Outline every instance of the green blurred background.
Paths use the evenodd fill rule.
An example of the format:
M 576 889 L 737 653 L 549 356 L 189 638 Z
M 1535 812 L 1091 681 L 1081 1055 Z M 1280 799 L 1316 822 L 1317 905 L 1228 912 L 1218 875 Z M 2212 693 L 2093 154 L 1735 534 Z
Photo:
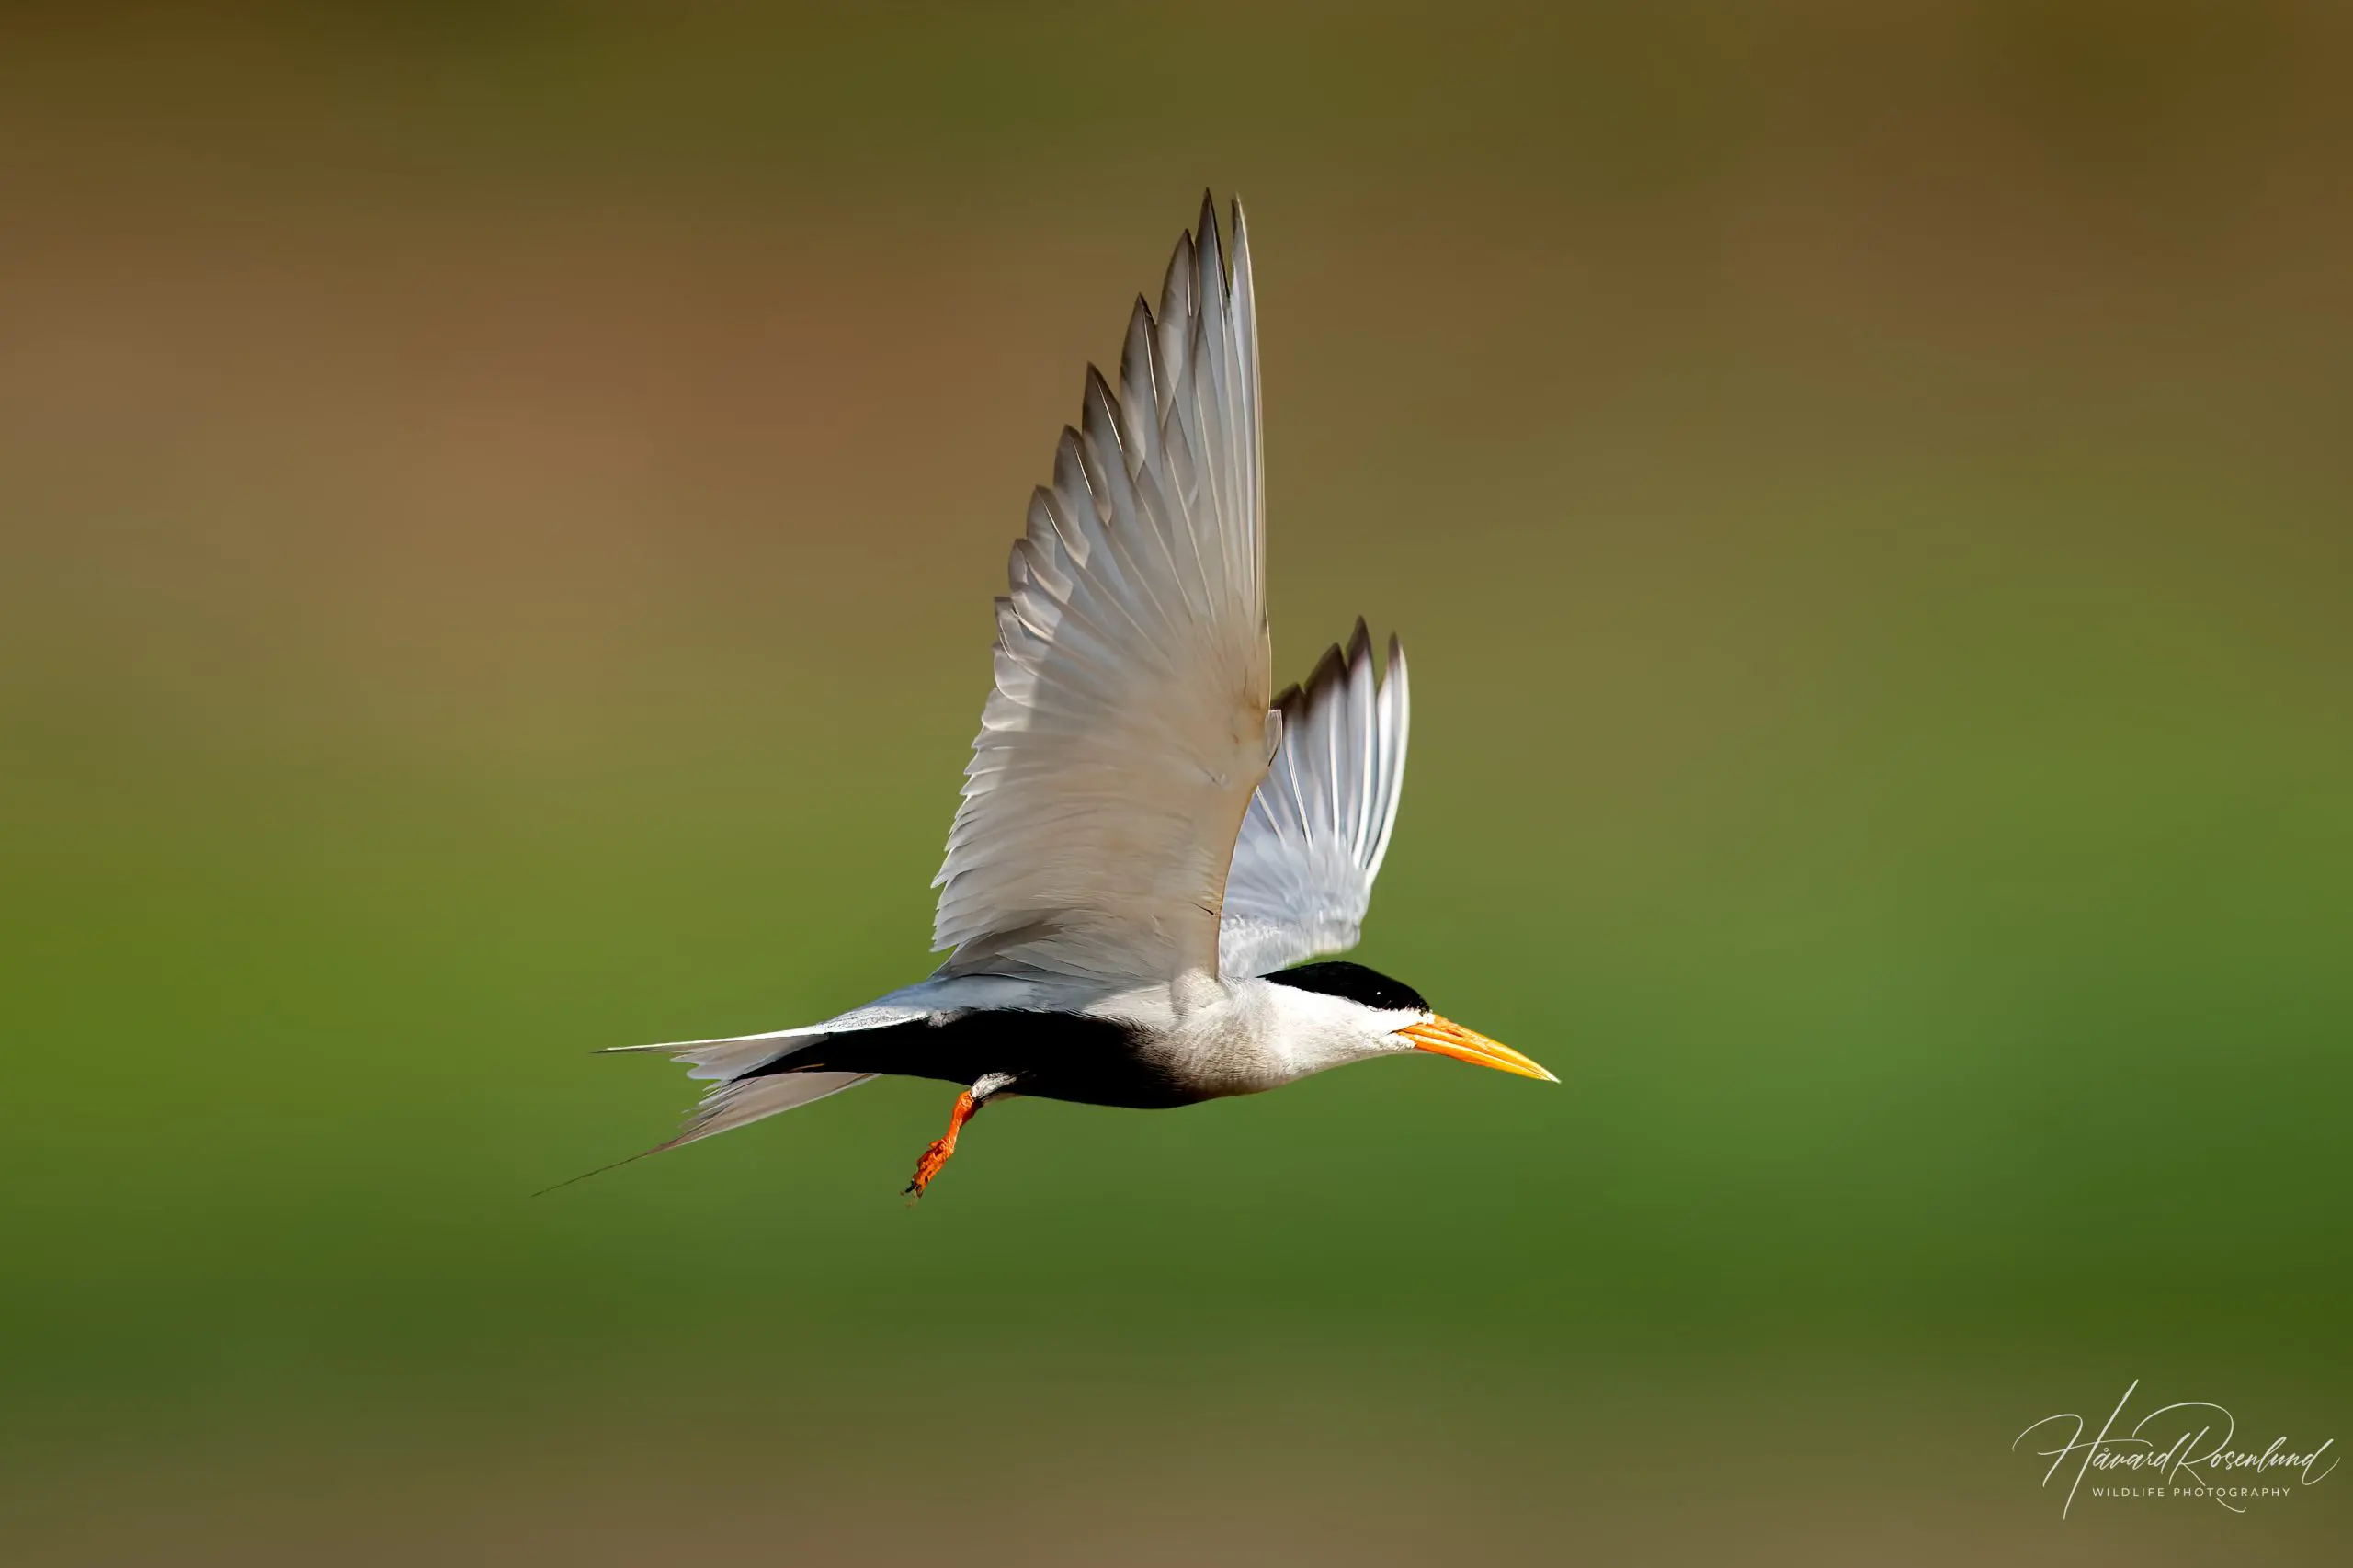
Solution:
M 2337 5 L 2008 4 L 750 10 L 524 5 L 12 13 L 0 43 L 0 1538 L 12 1562 L 2342 1562 L 2347 1476 L 2238 1517 L 2206 1503 L 2060 1505 L 2011 1437 L 2050 1412 L 2209 1398 L 2254 1432 L 2353 1441 L 2346 1123 L 2353 1105 L 2353 23 Z M 1026 1102 L 984 1120 L 920 1210 L 898 1192 L 949 1092 L 895 1082 L 534 1200 L 532 1190 L 662 1137 L 691 1096 L 676 1070 L 592 1048 L 806 1022 L 922 974 L 936 859 L 988 676 L 989 606 L 1030 483 L 1206 184 L 1249 200 L 1263 309 L 1277 659 L 1296 674 L 1359 612 L 1413 646 L 1418 699 L 1412 787 L 1361 956 L 1559 1072 L 1561 1090 L 1416 1060 L 1163 1116 Z

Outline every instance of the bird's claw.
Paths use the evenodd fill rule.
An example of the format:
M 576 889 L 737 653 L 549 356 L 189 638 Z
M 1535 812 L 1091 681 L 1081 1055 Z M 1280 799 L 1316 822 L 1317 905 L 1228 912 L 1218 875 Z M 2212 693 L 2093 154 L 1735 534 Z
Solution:
M 947 1132 L 929 1145 L 919 1159 L 913 1177 L 904 1193 L 911 1200 L 919 1199 L 930 1182 L 954 1153 L 960 1131 L 983 1103 L 968 1091 L 960 1096 L 953 1109 Z
M 933 1142 L 920 1157 L 912 1178 L 904 1190 L 904 1196 L 919 1200 L 931 1181 L 954 1152 L 953 1139 L 943 1138 Z

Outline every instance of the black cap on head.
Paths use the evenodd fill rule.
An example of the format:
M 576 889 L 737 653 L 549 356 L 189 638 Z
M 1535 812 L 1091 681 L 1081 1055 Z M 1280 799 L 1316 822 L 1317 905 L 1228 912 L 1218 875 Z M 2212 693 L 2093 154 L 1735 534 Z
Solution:
M 1333 961 L 1305 964 L 1262 976 L 1267 982 L 1302 990 L 1334 995 L 1379 1009 L 1431 1011 L 1424 998 L 1410 986 L 1355 962 Z

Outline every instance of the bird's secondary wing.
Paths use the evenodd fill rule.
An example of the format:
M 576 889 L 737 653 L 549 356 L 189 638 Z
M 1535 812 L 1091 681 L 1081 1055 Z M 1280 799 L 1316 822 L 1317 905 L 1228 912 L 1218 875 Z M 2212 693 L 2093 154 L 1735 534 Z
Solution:
M 1264 593 L 1263 486 L 1255 308 L 1247 237 L 1237 201 L 1231 277 L 1222 256 L 1214 207 L 1205 198 L 1199 232 L 1177 242 L 1156 318 L 1140 297 L 1131 318 L 1117 392 L 1090 367 L 1079 428 L 1063 432 L 1051 484 L 1037 490 L 1009 566 L 1011 594 L 998 600 L 994 681 L 940 873 L 934 949 L 954 949 L 942 973 L 1029 972 L 1127 983 L 1214 968 L 1228 866 L 1240 823 L 1279 741 Z
M 1221 972 L 1230 976 L 1263 974 L 1301 960 L 1354 947 L 1392 834 L 1402 791 L 1409 718 L 1407 674 L 1401 643 L 1390 639 L 1386 677 L 1377 682 L 1367 628 L 1359 619 L 1347 650 L 1329 649 L 1303 687 L 1290 687 L 1277 701 L 1284 724 L 1279 755 L 1254 796 L 1233 855 L 1221 927 Z

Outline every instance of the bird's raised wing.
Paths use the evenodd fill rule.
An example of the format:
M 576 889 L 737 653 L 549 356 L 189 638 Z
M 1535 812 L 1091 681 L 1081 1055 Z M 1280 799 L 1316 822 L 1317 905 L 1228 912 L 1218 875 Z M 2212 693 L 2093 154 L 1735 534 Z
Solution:
M 1198 234 L 1181 237 L 1166 275 L 1158 320 L 1139 297 L 1129 327 L 1117 392 L 1090 367 L 1079 429 L 1063 432 L 1051 484 L 1034 493 L 1026 534 L 1012 550 L 1009 596 L 998 600 L 995 678 L 940 873 L 934 949 L 954 949 L 942 973 L 1033 972 L 1124 983 L 1214 969 L 1228 865 L 1243 815 L 1278 744 L 1265 599 L 1258 364 L 1249 248 L 1238 202 L 1233 212 L 1233 267 L 1227 276 L 1212 205 L 1205 199 Z
M 1405 764 L 1409 713 L 1407 676 L 1402 645 L 1390 639 L 1386 677 L 1377 682 L 1369 637 L 1360 619 L 1345 653 L 1336 646 L 1328 650 L 1303 687 L 1293 687 L 1277 700 L 1284 724 L 1278 756 L 1255 794 L 1233 851 L 1220 932 L 1222 974 L 1260 975 L 1312 957 L 1354 947 L 1395 821 Z

